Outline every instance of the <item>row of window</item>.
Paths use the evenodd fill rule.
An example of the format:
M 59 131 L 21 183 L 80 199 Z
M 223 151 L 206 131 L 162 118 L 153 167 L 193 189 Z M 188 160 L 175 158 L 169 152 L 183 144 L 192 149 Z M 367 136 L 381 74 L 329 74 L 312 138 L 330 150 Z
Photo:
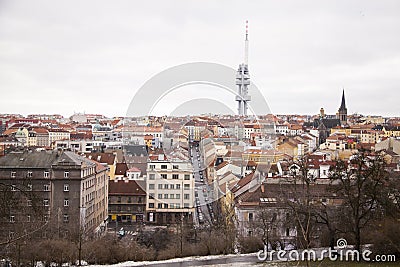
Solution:
M 50 174 L 49 176 L 49 171 L 44 171 L 43 176 L 45 178 L 49 178 Z M 33 173 L 32 171 L 28 171 L 27 173 L 27 177 L 29 178 L 33 177 Z M 16 176 L 16 171 L 11 171 L 11 178 L 15 178 Z M 64 173 L 64 178 L 69 178 L 69 173 L 70 172 L 66 171 Z
M 64 223 L 68 223 L 69 221 L 69 216 L 68 214 L 64 214 L 63 217 L 63 221 Z M 13 215 L 11 215 L 9 219 L 10 224 L 11 223 L 15 223 L 16 221 L 15 216 Z M 27 215 L 26 217 L 26 221 L 29 222 L 31 222 L 31 215 Z M 43 219 L 46 223 L 48 220 L 48 215 L 44 215 Z
M 168 169 L 168 165 L 167 164 L 163 164 L 159 167 L 162 169 Z M 150 163 L 149 168 L 153 170 L 156 168 L 156 165 L 152 164 L 151 165 Z M 179 165 L 173 165 L 173 167 L 172 165 L 173 169 L 179 169 Z
M 181 184 L 158 184 L 158 189 L 165 189 L 176 190 L 180 190 L 181 188 Z M 149 190 L 154 190 L 155 188 L 155 184 L 150 183 L 149 186 Z M 190 184 L 184 184 L 184 190 L 190 190 Z
M 181 208 L 180 203 L 169 203 L 171 204 L 163 203 L 158 203 L 157 208 L 160 209 L 179 209 Z M 153 208 L 155 207 L 155 203 L 149 203 L 149 208 Z M 184 203 L 184 207 L 182 208 L 189 208 L 189 203 Z
M 48 184 L 44 184 L 43 187 L 43 191 L 50 191 L 50 185 Z M 64 184 L 63 189 L 64 192 L 69 192 L 69 184 Z M 11 191 L 17 191 L 17 189 L 20 189 L 14 184 L 12 185 L 11 186 Z M 32 184 L 28 184 L 27 187 L 29 191 L 32 191 L 33 188 Z
M 138 197 L 137 199 L 137 203 L 142 203 L 142 197 Z M 128 203 L 132 203 L 132 197 L 128 197 L 127 202 Z M 122 199 L 121 197 L 118 197 L 117 200 L 118 203 L 120 203 Z
M 158 194 L 158 199 L 180 199 L 180 194 Z M 190 199 L 190 195 L 188 194 L 184 194 L 184 199 L 186 200 Z
M 168 174 L 160 174 L 161 179 L 168 179 Z M 155 180 L 155 174 L 149 174 L 149 180 Z M 172 174 L 172 179 L 179 179 L 179 174 Z M 184 180 L 190 180 L 190 174 L 185 174 L 184 176 Z

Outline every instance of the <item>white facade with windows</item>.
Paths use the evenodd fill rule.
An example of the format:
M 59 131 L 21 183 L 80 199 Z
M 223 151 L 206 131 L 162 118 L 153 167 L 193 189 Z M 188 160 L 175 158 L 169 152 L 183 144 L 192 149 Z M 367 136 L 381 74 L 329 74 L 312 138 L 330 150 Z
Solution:
M 195 183 L 193 175 L 193 170 L 192 166 L 189 162 L 177 161 L 158 160 L 156 161 L 150 161 L 147 165 L 147 182 L 146 180 L 147 204 L 146 208 L 148 215 L 148 221 L 161 223 L 160 219 L 156 219 L 156 215 L 162 213 L 180 214 L 185 214 L 192 216 L 194 209 L 194 187 Z

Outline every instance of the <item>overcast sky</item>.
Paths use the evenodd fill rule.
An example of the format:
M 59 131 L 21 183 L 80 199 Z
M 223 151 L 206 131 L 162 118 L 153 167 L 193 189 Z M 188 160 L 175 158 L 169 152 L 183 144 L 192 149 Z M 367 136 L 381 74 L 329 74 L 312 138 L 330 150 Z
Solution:
M 340 104 L 341 92 L 345 88 L 348 112 L 389 116 L 399 116 L 400 78 L 400 1 L 320 1 L 166 1 L 38 1 L 0 0 L 0 113 L 20 113 L 25 115 L 35 113 L 57 113 L 68 117 L 75 112 L 98 113 L 110 116 L 125 115 L 129 104 L 135 93 L 149 78 L 168 68 L 185 63 L 198 61 L 219 63 L 236 69 L 243 60 L 245 20 L 249 20 L 249 37 L 250 41 L 249 66 L 252 80 L 264 95 L 272 112 L 276 114 L 316 114 L 322 106 L 328 114 L 335 114 Z

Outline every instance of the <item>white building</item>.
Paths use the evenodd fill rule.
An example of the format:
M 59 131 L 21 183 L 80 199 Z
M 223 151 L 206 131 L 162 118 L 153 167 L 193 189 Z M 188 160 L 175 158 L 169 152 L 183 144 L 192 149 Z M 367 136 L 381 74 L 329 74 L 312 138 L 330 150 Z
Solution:
M 190 162 L 179 160 L 175 160 L 171 161 L 167 160 L 163 154 L 159 154 L 157 159 L 150 160 L 147 165 L 147 181 L 146 185 L 147 199 L 147 221 L 151 223 L 164 224 L 171 224 L 176 223 L 182 220 L 188 221 L 192 221 L 194 210 L 194 187 L 195 183 L 193 175 L 193 168 Z

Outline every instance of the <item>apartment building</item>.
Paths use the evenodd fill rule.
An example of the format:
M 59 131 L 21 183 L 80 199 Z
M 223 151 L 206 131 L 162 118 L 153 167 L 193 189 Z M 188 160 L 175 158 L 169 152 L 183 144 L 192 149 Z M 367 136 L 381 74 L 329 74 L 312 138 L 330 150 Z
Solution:
M 151 223 L 160 224 L 171 224 L 183 220 L 188 222 L 192 221 L 194 210 L 194 187 L 195 183 L 193 175 L 193 167 L 189 161 L 178 159 L 168 160 L 163 154 L 159 154 L 156 158 L 151 156 L 147 166 L 147 181 L 146 185 L 147 199 L 147 221 Z
M 109 182 L 109 221 L 115 222 L 132 223 L 140 223 L 144 221 L 144 217 L 146 206 L 145 202 L 146 198 L 145 186 L 143 181 L 125 180 L 114 180 Z
M 63 237 L 70 237 L 77 234 L 92 237 L 103 234 L 106 229 L 108 210 L 108 178 L 106 174 L 106 168 L 100 164 L 71 152 L 55 151 L 26 151 L 12 152 L 0 158 L 0 188 L 1 194 L 8 197 L 9 201 L 2 203 L 8 207 L 0 215 L 0 223 L 3 229 L 1 238 L 18 238 L 29 231 L 36 237 L 50 237 L 54 236 Z

